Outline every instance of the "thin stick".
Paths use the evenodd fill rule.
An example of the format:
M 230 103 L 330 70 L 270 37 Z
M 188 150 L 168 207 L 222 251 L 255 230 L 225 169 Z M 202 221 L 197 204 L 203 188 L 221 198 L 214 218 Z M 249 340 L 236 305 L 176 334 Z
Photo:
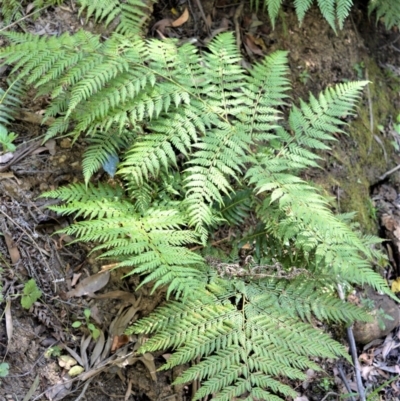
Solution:
M 356 347 L 355 341 L 353 333 L 352 326 L 347 328 L 347 333 L 349 344 L 354 366 L 356 379 L 360 401 L 366 401 L 365 392 L 361 377 L 361 373 Z M 338 290 L 339 298 L 344 301 L 345 298 L 342 286 L 338 283 Z
M 382 175 L 378 178 L 378 182 L 383 180 L 388 176 L 392 174 L 400 169 L 400 164 L 398 165 L 392 169 L 388 171 Z
M 40 12 L 49 7 L 51 6 L 49 5 L 47 5 L 27 15 L 12 23 L 1 29 L 0 28 L 0 32 L 4 31 L 18 24 L 24 20 L 35 14 Z
M 339 364 L 338 366 L 338 370 L 342 380 L 346 388 L 350 395 L 352 392 L 352 391 L 348 382 L 341 366 Z M 351 396 L 348 398 L 352 401 L 356 401 L 355 400 L 353 396 Z

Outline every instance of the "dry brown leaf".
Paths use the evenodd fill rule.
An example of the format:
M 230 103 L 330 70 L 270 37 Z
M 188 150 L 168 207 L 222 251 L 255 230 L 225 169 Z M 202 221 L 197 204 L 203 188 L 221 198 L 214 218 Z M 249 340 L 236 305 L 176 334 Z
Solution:
M 20 254 L 18 249 L 13 240 L 11 235 L 6 232 L 3 233 L 8 250 L 12 263 L 13 264 L 17 263 L 20 259 Z
M 188 21 L 189 17 L 189 13 L 188 8 L 185 8 L 185 9 L 182 14 L 179 18 L 172 22 L 172 27 L 178 27 L 182 25 Z
M 156 22 L 153 26 L 152 29 L 153 32 L 157 31 L 163 35 L 167 34 L 166 33 L 165 31 L 167 27 L 168 27 L 172 26 L 173 20 L 169 18 L 165 18 L 161 20 Z
M 96 346 L 94 348 L 90 357 L 90 366 L 92 367 L 96 365 L 96 363 L 97 363 L 101 362 L 101 358 L 99 358 L 104 348 L 105 342 L 105 337 L 103 331 L 100 331 L 100 335 L 96 342 Z
M 99 290 L 105 286 L 108 282 L 110 277 L 110 272 L 101 272 L 96 274 L 95 274 L 86 278 L 79 283 L 74 289 L 66 293 L 67 298 L 84 296 L 85 295 L 91 294 Z
M 48 150 L 50 154 L 50 155 L 54 156 L 56 153 L 56 141 L 53 139 L 49 139 L 44 145 Z
M 73 277 L 71 281 L 71 287 L 74 287 L 79 279 L 82 275 L 82 273 L 75 273 L 74 272 Z
M 29 3 L 26 8 L 26 14 L 29 14 L 31 10 L 35 7 L 34 3 L 32 2 L 33 3 Z
M 122 347 L 126 345 L 130 340 L 129 336 L 125 334 L 121 334 L 123 335 L 115 335 L 113 338 L 113 340 L 111 348 L 111 353 L 115 353 L 115 351 Z
M 116 291 L 111 291 L 103 294 L 95 295 L 94 298 L 97 299 L 120 299 L 132 303 L 130 304 L 135 304 L 135 303 L 137 299 L 132 293 L 126 291 L 118 290 L 114 290 Z
M 13 333 L 13 325 L 11 313 L 11 301 L 9 300 L 7 300 L 5 310 L 5 315 L 6 329 L 8 341 L 8 343 L 10 343 Z
M 67 376 L 62 377 L 57 384 L 51 387 L 46 390 L 45 394 L 48 399 L 52 401 L 57 401 L 61 400 L 65 397 L 70 394 L 70 390 L 72 385 L 72 381 L 70 379 L 69 375 L 65 375 Z
M 21 401 L 29 401 L 32 397 L 39 385 L 39 375 L 37 375 L 32 385 L 26 394 L 23 400 Z
M 7 153 L 0 155 L 0 164 L 4 164 L 10 161 L 14 156 L 15 155 L 11 152 L 7 152 Z
M 244 44 L 249 56 L 252 56 L 254 54 L 262 56 L 264 55 L 263 51 L 259 48 L 255 42 L 255 39 L 252 35 L 248 34 L 244 36 Z

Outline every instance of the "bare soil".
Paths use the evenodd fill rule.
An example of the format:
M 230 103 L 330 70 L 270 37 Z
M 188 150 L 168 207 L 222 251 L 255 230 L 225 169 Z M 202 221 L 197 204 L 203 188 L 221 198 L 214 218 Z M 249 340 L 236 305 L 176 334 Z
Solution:
M 146 288 L 134 292 L 139 282 L 137 277 L 123 278 L 125 271 L 112 271 L 108 284 L 95 293 L 69 297 L 70 292 L 86 278 L 95 276 L 101 268 L 88 247 L 81 244 L 69 244 L 73 239 L 54 233 L 71 222 L 68 218 L 61 218 L 48 210 L 49 201 L 39 197 L 42 192 L 70 183 L 82 181 L 81 157 L 85 144 L 83 140 L 74 144 L 67 138 L 58 138 L 42 145 L 41 140 L 47 127 L 40 125 L 41 114 L 47 103 L 45 98 L 34 99 L 34 91 L 25 100 L 24 113 L 17 118 L 12 128 L 19 135 L 16 142 L 20 150 L 30 148 L 21 159 L 0 171 L 0 265 L 4 270 L 2 277 L 5 302 L 0 305 L 0 357 L 11 366 L 9 375 L 0 381 L 0 401 L 22 400 L 30 392 L 30 400 L 114 400 L 190 400 L 192 388 L 171 386 L 179 371 L 155 372 L 169 355 L 148 355 L 140 359 L 131 356 L 139 344 L 137 338 L 129 338 L 127 345 L 122 335 L 127 326 L 163 302 L 164 292 L 152 293 Z M 364 9 L 355 9 L 342 30 L 336 34 L 324 21 L 316 8 L 310 11 L 300 27 L 292 8 L 285 8 L 273 29 L 265 14 L 254 14 L 246 7 L 238 14 L 239 4 L 221 0 L 202 2 L 202 11 L 191 1 L 190 20 L 176 29 L 154 24 L 166 18 L 177 19 L 183 9 L 162 1 L 155 7 L 148 35 L 174 37 L 184 40 L 196 39 L 201 48 L 217 33 L 227 29 L 240 31 L 240 44 L 245 63 L 250 63 L 278 49 L 289 51 L 289 62 L 293 86 L 292 99 L 307 98 L 309 92 L 315 94 L 333 84 L 358 79 L 373 81 L 352 123 L 349 136 L 338 134 L 338 142 L 322 162 L 322 170 L 309 172 L 307 177 L 323 186 L 327 193 L 336 198 L 338 211 L 358 210 L 361 228 L 377 234 L 379 227 L 377 208 L 382 209 L 384 196 L 380 191 L 382 182 L 391 188 L 393 205 L 399 190 L 400 177 L 395 173 L 381 180 L 383 174 L 400 162 L 398 147 L 400 141 L 393 127 L 400 108 L 400 34 L 395 30 L 388 32 L 368 19 Z M 359 348 L 366 387 L 376 388 L 398 374 L 400 356 L 395 347 L 399 343 L 398 326 L 368 348 Z M 107 29 L 79 18 L 73 1 L 68 5 L 47 9 L 35 20 L 31 18 L 11 28 L 43 35 L 58 35 L 64 32 L 74 32 L 82 27 L 107 35 Z M 345 391 L 341 371 L 349 384 L 354 385 L 353 369 L 346 364 L 338 365 L 333 361 L 324 361 L 324 375 L 309 372 L 309 381 L 296 384 L 301 400 L 336 400 Z M 76 355 L 85 367 L 88 380 L 78 382 L 69 376 L 56 355 L 48 352 L 60 345 L 62 355 Z M 23 285 L 33 277 L 44 296 L 28 310 L 21 307 L 20 298 Z M 92 361 L 98 342 L 90 341 L 90 335 L 84 315 L 85 308 L 91 311 L 90 322 L 103 333 L 103 343 L 97 360 Z M 380 400 L 400 400 L 400 388 L 397 379 L 381 388 Z M 395 256 L 384 273 L 390 281 L 398 278 L 400 263 Z M 339 339 L 343 336 L 342 328 L 331 328 L 332 335 Z M 99 171 L 94 180 L 108 180 L 107 175 Z M 79 329 L 71 326 L 77 321 L 83 322 Z M 119 348 L 111 349 L 116 336 Z M 371 201 L 371 186 L 375 192 Z M 389 339 L 393 347 L 388 351 Z

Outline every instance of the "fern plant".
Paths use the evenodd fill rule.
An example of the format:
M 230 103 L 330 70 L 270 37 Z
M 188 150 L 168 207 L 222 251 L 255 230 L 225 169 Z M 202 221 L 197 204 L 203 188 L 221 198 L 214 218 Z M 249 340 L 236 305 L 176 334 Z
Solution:
M 348 357 L 344 347 L 314 327 L 315 320 L 350 323 L 356 319 L 369 320 L 364 310 L 339 300 L 335 294 L 336 284 L 368 284 L 383 292 L 390 293 L 384 280 L 369 267 L 376 255 L 370 247 L 379 240 L 353 231 L 343 216 L 334 216 L 329 204 L 316 187 L 300 178 L 303 169 L 319 166 L 315 150 L 327 150 L 336 133 L 342 133 L 343 117 L 350 115 L 366 81 L 340 84 L 295 105 L 288 105 L 288 119 L 284 122 L 278 107 L 288 103 L 287 54 L 277 51 L 247 70 L 240 66 L 240 55 L 230 32 L 217 36 L 202 53 L 190 43 L 179 46 L 175 41 L 146 40 L 126 31 L 112 34 L 107 41 L 86 32 L 46 39 L 24 34 L 5 33 L 12 45 L 0 50 L 0 56 L 41 93 L 52 93 L 47 115 L 57 117 L 47 136 L 68 132 L 76 139 L 83 133 L 89 144 L 83 163 L 85 182 L 54 190 L 42 195 L 63 200 L 64 204 L 51 207 L 60 214 L 73 214 L 81 219 L 63 231 L 82 241 L 96 242 L 101 259 L 111 259 L 119 265 L 132 267 L 131 274 L 143 275 L 142 284 L 153 282 L 154 289 L 167 285 L 169 302 L 129 330 L 150 337 L 138 352 L 173 348 L 175 352 L 164 368 L 197 360 L 196 364 L 185 372 L 178 382 L 202 381 L 196 400 L 211 394 L 216 399 L 278 400 L 296 394 L 283 379 L 302 380 L 306 368 L 318 369 L 312 357 Z M 247 261 L 218 260 L 218 252 L 202 255 L 196 249 L 205 245 L 212 249 L 210 238 L 217 228 L 241 225 L 250 228 L 237 242 L 255 243 L 256 250 Z M 117 168 L 117 179 L 110 184 L 92 184 L 89 179 L 109 155 L 120 153 L 123 160 Z
M 124 2 L 117 0 L 100 0 L 94 2 L 90 0 L 78 0 L 79 15 L 84 15 L 87 20 L 91 18 L 108 26 L 115 22 L 117 31 L 123 34 L 141 34 L 146 23 L 150 17 L 155 0 L 128 0 Z M 335 32 L 337 25 L 342 29 L 344 21 L 348 16 L 353 5 L 353 0 L 312 0 L 292 0 L 299 22 L 302 23 L 307 12 L 315 3 L 323 16 Z M 388 29 L 400 23 L 399 17 L 400 0 L 370 0 L 368 6 L 369 14 L 376 12 L 377 21 L 381 18 Z M 0 0 L 1 12 L 6 25 L 24 17 L 24 8 L 29 3 L 13 0 Z M 256 10 L 262 9 L 266 10 L 271 22 L 274 27 L 284 0 L 250 0 L 250 6 Z M 36 12 L 47 7 L 61 4 L 64 0 L 34 0 L 29 6 Z

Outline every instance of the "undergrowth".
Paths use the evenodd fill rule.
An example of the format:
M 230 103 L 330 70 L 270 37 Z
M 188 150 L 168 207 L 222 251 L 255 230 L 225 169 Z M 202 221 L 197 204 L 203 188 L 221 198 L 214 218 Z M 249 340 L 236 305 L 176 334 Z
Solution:
M 367 310 L 340 300 L 336 294 L 336 286 L 369 285 L 390 295 L 385 282 L 370 266 L 379 255 L 373 248 L 380 240 L 371 236 L 364 236 L 352 229 L 351 215 L 333 215 L 329 202 L 316 186 L 300 177 L 307 168 L 318 168 L 319 156 L 337 136 L 343 135 L 344 120 L 350 117 L 367 81 L 338 84 L 309 99 L 288 101 L 287 52 L 277 51 L 247 69 L 240 66 L 241 57 L 232 33 L 225 33 L 214 38 L 202 52 L 189 43 L 181 45 L 172 40 L 145 40 L 126 25 L 106 40 L 87 32 L 48 38 L 16 33 L 3 33 L 12 44 L 0 50 L 0 58 L 15 67 L 13 73 L 52 99 L 45 116 L 57 118 L 47 133 L 47 138 L 68 133 L 76 140 L 82 135 L 89 144 L 83 162 L 84 182 L 48 192 L 42 196 L 64 200 L 63 204 L 51 208 L 59 213 L 80 218 L 63 231 L 81 241 L 96 242 L 95 252 L 102 252 L 100 259 L 110 259 L 142 276 L 141 285 L 152 283 L 154 289 L 167 286 L 168 302 L 132 326 L 128 331 L 148 337 L 138 352 L 173 349 L 173 354 L 163 368 L 167 369 L 192 361 L 192 365 L 175 383 L 202 382 L 194 400 L 212 395 L 214 400 L 276 400 L 297 396 L 286 380 L 306 380 L 305 369 L 320 370 L 314 358 L 349 357 L 346 348 L 315 327 L 316 321 L 351 323 L 356 320 L 370 320 Z M 113 182 L 94 184 L 90 178 L 111 156 L 122 156 Z M 227 237 L 224 249 L 214 237 L 221 233 L 235 233 L 236 238 Z M 239 250 L 249 249 L 248 257 L 240 257 Z M 102 19 L 106 11 L 100 8 L 96 17 Z M 289 116 L 283 119 L 283 107 Z
M 123 2 L 119 0 L 77 0 L 80 14 L 84 14 L 88 18 L 93 17 L 97 22 L 101 21 L 107 25 L 114 21 L 118 21 L 117 30 L 123 33 L 134 30 L 138 33 L 143 24 L 149 17 L 150 11 L 155 0 L 127 0 Z M 307 12 L 313 5 L 317 5 L 323 17 L 336 32 L 337 26 L 342 30 L 344 21 L 348 17 L 353 6 L 353 0 L 291 0 L 296 12 L 299 22 L 302 23 Z M 32 1 L 0 0 L 1 14 L 6 25 L 19 20 L 23 23 L 23 17 L 27 9 L 34 15 L 46 8 L 64 3 L 64 0 L 36 0 Z M 374 12 L 377 21 L 381 19 L 388 29 L 400 25 L 400 0 L 369 0 L 368 5 L 369 16 Z M 256 10 L 266 10 L 273 26 L 274 26 L 284 3 L 283 0 L 249 0 L 251 7 Z

